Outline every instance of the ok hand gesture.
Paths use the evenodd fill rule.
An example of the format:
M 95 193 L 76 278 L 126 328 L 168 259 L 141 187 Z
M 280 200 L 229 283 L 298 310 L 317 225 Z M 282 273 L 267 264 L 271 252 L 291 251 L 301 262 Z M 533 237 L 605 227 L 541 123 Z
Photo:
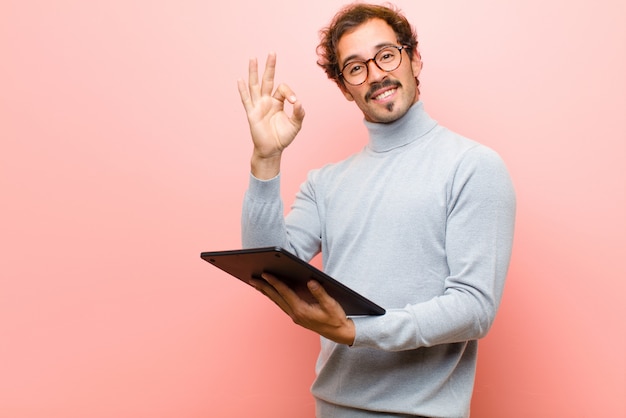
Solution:
M 251 59 L 249 63 L 249 75 L 248 86 L 243 79 L 238 79 L 238 89 L 247 117 L 254 146 L 254 150 L 251 162 L 253 174 L 260 178 L 269 178 L 279 173 L 280 165 L 280 157 L 284 149 L 291 144 L 301 128 L 305 113 L 301 103 L 297 99 L 292 90 L 285 84 L 280 84 L 274 92 L 274 81 L 276 62 L 276 55 L 272 53 L 268 55 L 262 79 L 259 83 L 257 59 Z M 285 100 L 294 106 L 290 117 L 285 110 Z

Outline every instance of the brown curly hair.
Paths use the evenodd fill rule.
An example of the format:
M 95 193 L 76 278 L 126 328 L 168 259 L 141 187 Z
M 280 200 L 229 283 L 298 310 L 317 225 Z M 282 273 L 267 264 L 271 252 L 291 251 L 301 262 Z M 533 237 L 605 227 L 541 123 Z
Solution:
M 334 17 L 329 26 L 320 30 L 320 42 L 316 50 L 319 58 L 317 64 L 324 69 L 329 79 L 333 80 L 342 89 L 345 85 L 340 74 L 341 70 L 338 63 L 337 48 L 339 41 L 343 35 L 354 30 L 359 26 L 372 19 L 382 19 L 394 30 L 399 44 L 406 46 L 409 58 L 413 59 L 413 54 L 417 52 L 417 33 L 397 7 L 391 4 L 380 5 L 353 3 L 342 8 Z

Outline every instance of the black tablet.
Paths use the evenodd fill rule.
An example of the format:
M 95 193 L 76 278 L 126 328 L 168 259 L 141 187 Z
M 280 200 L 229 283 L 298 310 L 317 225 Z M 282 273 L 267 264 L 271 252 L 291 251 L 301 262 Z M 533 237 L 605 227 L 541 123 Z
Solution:
M 318 281 L 324 288 L 328 294 L 340 303 L 347 315 L 383 315 L 386 310 L 326 274 L 310 264 L 300 259 L 286 250 L 279 247 L 264 247 L 260 248 L 206 252 L 201 252 L 201 258 L 213 265 L 248 284 L 251 278 L 261 279 L 261 274 L 265 272 L 275 276 L 287 284 L 302 298 L 310 302 L 315 302 L 305 283 L 312 279 Z

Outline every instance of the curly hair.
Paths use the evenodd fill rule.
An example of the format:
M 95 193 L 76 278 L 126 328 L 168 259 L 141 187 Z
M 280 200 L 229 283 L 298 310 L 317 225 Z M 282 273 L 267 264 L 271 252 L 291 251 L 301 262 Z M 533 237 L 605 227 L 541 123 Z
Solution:
M 334 17 L 329 26 L 320 30 L 320 42 L 316 50 L 319 58 L 317 64 L 324 69 L 329 79 L 333 80 L 340 88 L 344 86 L 339 67 L 337 52 L 337 46 L 343 35 L 352 31 L 364 23 L 372 19 L 382 19 L 393 29 L 400 44 L 407 46 L 407 52 L 411 60 L 417 49 L 417 33 L 397 7 L 391 4 L 380 5 L 353 3 L 342 8 Z

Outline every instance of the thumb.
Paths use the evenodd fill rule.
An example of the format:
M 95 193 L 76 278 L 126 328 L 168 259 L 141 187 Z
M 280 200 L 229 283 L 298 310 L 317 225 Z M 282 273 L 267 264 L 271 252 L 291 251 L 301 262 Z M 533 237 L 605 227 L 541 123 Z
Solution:
M 302 103 L 296 100 L 293 104 L 293 111 L 292 115 L 290 119 L 295 126 L 301 127 L 305 116 L 305 112 Z

